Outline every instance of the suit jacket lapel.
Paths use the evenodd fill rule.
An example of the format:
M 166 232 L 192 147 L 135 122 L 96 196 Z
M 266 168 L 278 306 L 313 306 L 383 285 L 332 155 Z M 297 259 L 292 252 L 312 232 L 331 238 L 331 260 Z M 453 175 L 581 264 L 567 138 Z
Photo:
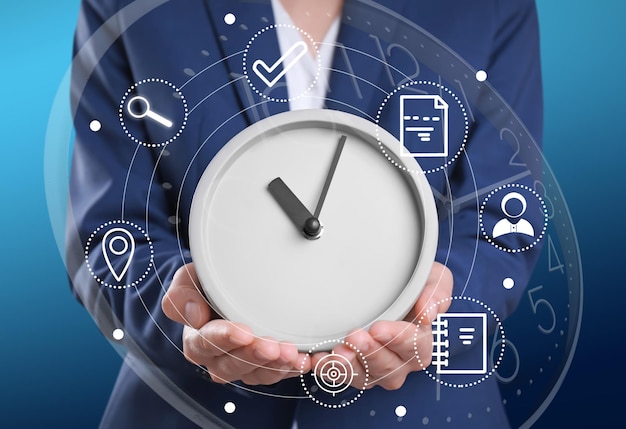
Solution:
M 345 0 L 342 16 L 342 24 L 338 37 L 333 62 L 333 70 L 330 76 L 327 107 L 334 109 L 347 111 L 374 121 L 379 107 L 388 93 L 397 86 L 386 63 L 385 53 L 380 41 L 382 37 L 375 36 L 383 31 L 392 35 L 396 29 L 396 20 L 382 20 L 383 16 L 375 13 L 376 9 L 370 6 L 370 2 L 366 0 Z M 395 11 L 402 11 L 409 6 L 408 0 L 394 0 L 393 7 Z
M 224 58 L 232 80 L 239 103 L 249 124 L 253 123 L 265 117 L 288 110 L 288 103 L 269 101 L 257 93 L 248 83 L 244 74 L 243 64 L 244 50 L 254 35 L 259 31 L 266 27 L 274 24 L 274 20 L 270 0 L 255 0 L 221 1 L 205 0 L 205 4 L 214 33 L 212 37 L 219 41 L 221 51 L 220 55 Z M 274 32 L 269 32 L 264 35 L 263 42 L 255 52 L 260 53 L 268 62 L 281 57 L 277 38 Z M 229 13 L 234 15 L 236 19 L 235 23 L 230 25 L 225 22 L 224 17 Z M 254 59 L 248 58 L 248 63 L 251 64 Z

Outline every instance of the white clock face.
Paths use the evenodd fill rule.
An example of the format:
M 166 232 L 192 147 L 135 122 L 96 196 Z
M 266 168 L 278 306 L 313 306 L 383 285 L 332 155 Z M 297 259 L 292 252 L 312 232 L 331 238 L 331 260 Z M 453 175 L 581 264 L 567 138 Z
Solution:
M 374 133 L 375 124 L 351 115 L 329 110 L 286 112 L 253 125 L 231 140 L 209 165 L 197 188 L 192 207 L 190 226 L 191 251 L 203 288 L 214 307 L 227 319 L 248 324 L 256 334 L 296 343 L 302 350 L 328 339 L 341 338 L 352 329 L 366 326 L 378 319 L 401 319 L 416 301 L 432 265 L 437 241 L 437 216 L 431 191 L 423 175 L 405 173 L 392 165 L 381 153 Z M 343 135 L 345 142 L 318 218 L 324 229 L 318 239 L 307 239 L 270 192 L 267 185 L 279 177 L 311 213 L 315 211 L 339 142 Z M 386 134 L 388 148 L 397 147 L 395 138 Z

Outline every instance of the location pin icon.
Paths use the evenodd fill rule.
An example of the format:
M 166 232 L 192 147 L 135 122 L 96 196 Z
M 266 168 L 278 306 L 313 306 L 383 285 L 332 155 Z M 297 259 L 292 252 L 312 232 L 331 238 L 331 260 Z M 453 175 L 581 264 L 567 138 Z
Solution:
M 107 265 L 116 280 L 120 282 L 126 273 L 131 263 L 135 249 L 135 242 L 131 233 L 127 230 L 123 228 L 117 227 L 109 230 L 103 237 L 102 251 Z M 121 270 L 115 268 L 115 266 L 120 266 L 118 262 L 124 263 Z

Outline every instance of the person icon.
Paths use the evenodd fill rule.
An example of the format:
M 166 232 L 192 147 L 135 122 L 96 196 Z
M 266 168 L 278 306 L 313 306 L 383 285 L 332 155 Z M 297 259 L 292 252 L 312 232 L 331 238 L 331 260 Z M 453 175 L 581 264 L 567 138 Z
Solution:
M 533 237 L 535 236 L 534 229 L 531 223 L 521 217 L 525 212 L 527 208 L 527 203 L 525 197 L 519 193 L 515 192 L 511 192 L 503 197 L 501 204 L 501 210 L 507 217 L 512 219 L 521 218 L 516 223 L 512 222 L 506 218 L 499 220 L 493 228 L 492 237 L 496 238 L 506 234 L 516 233 L 523 234 Z M 508 210 L 506 204 L 513 200 L 517 200 L 521 205 L 521 210 L 517 213 L 511 213 L 509 208 Z

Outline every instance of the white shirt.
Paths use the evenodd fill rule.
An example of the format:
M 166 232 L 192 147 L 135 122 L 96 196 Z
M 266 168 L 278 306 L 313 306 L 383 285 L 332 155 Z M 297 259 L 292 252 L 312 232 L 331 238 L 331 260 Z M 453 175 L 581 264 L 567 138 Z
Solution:
M 322 43 L 317 45 L 319 56 L 319 76 L 311 88 L 311 84 L 315 79 L 318 69 L 317 55 L 313 56 L 309 52 L 299 60 L 287 71 L 286 76 L 290 110 L 323 108 L 325 99 L 334 51 L 334 46 L 339 31 L 340 17 L 337 17 L 331 25 Z M 295 43 L 301 42 L 304 36 L 298 31 L 277 31 L 279 46 L 282 57 Z M 296 27 L 279 0 L 271 0 L 275 24 Z

